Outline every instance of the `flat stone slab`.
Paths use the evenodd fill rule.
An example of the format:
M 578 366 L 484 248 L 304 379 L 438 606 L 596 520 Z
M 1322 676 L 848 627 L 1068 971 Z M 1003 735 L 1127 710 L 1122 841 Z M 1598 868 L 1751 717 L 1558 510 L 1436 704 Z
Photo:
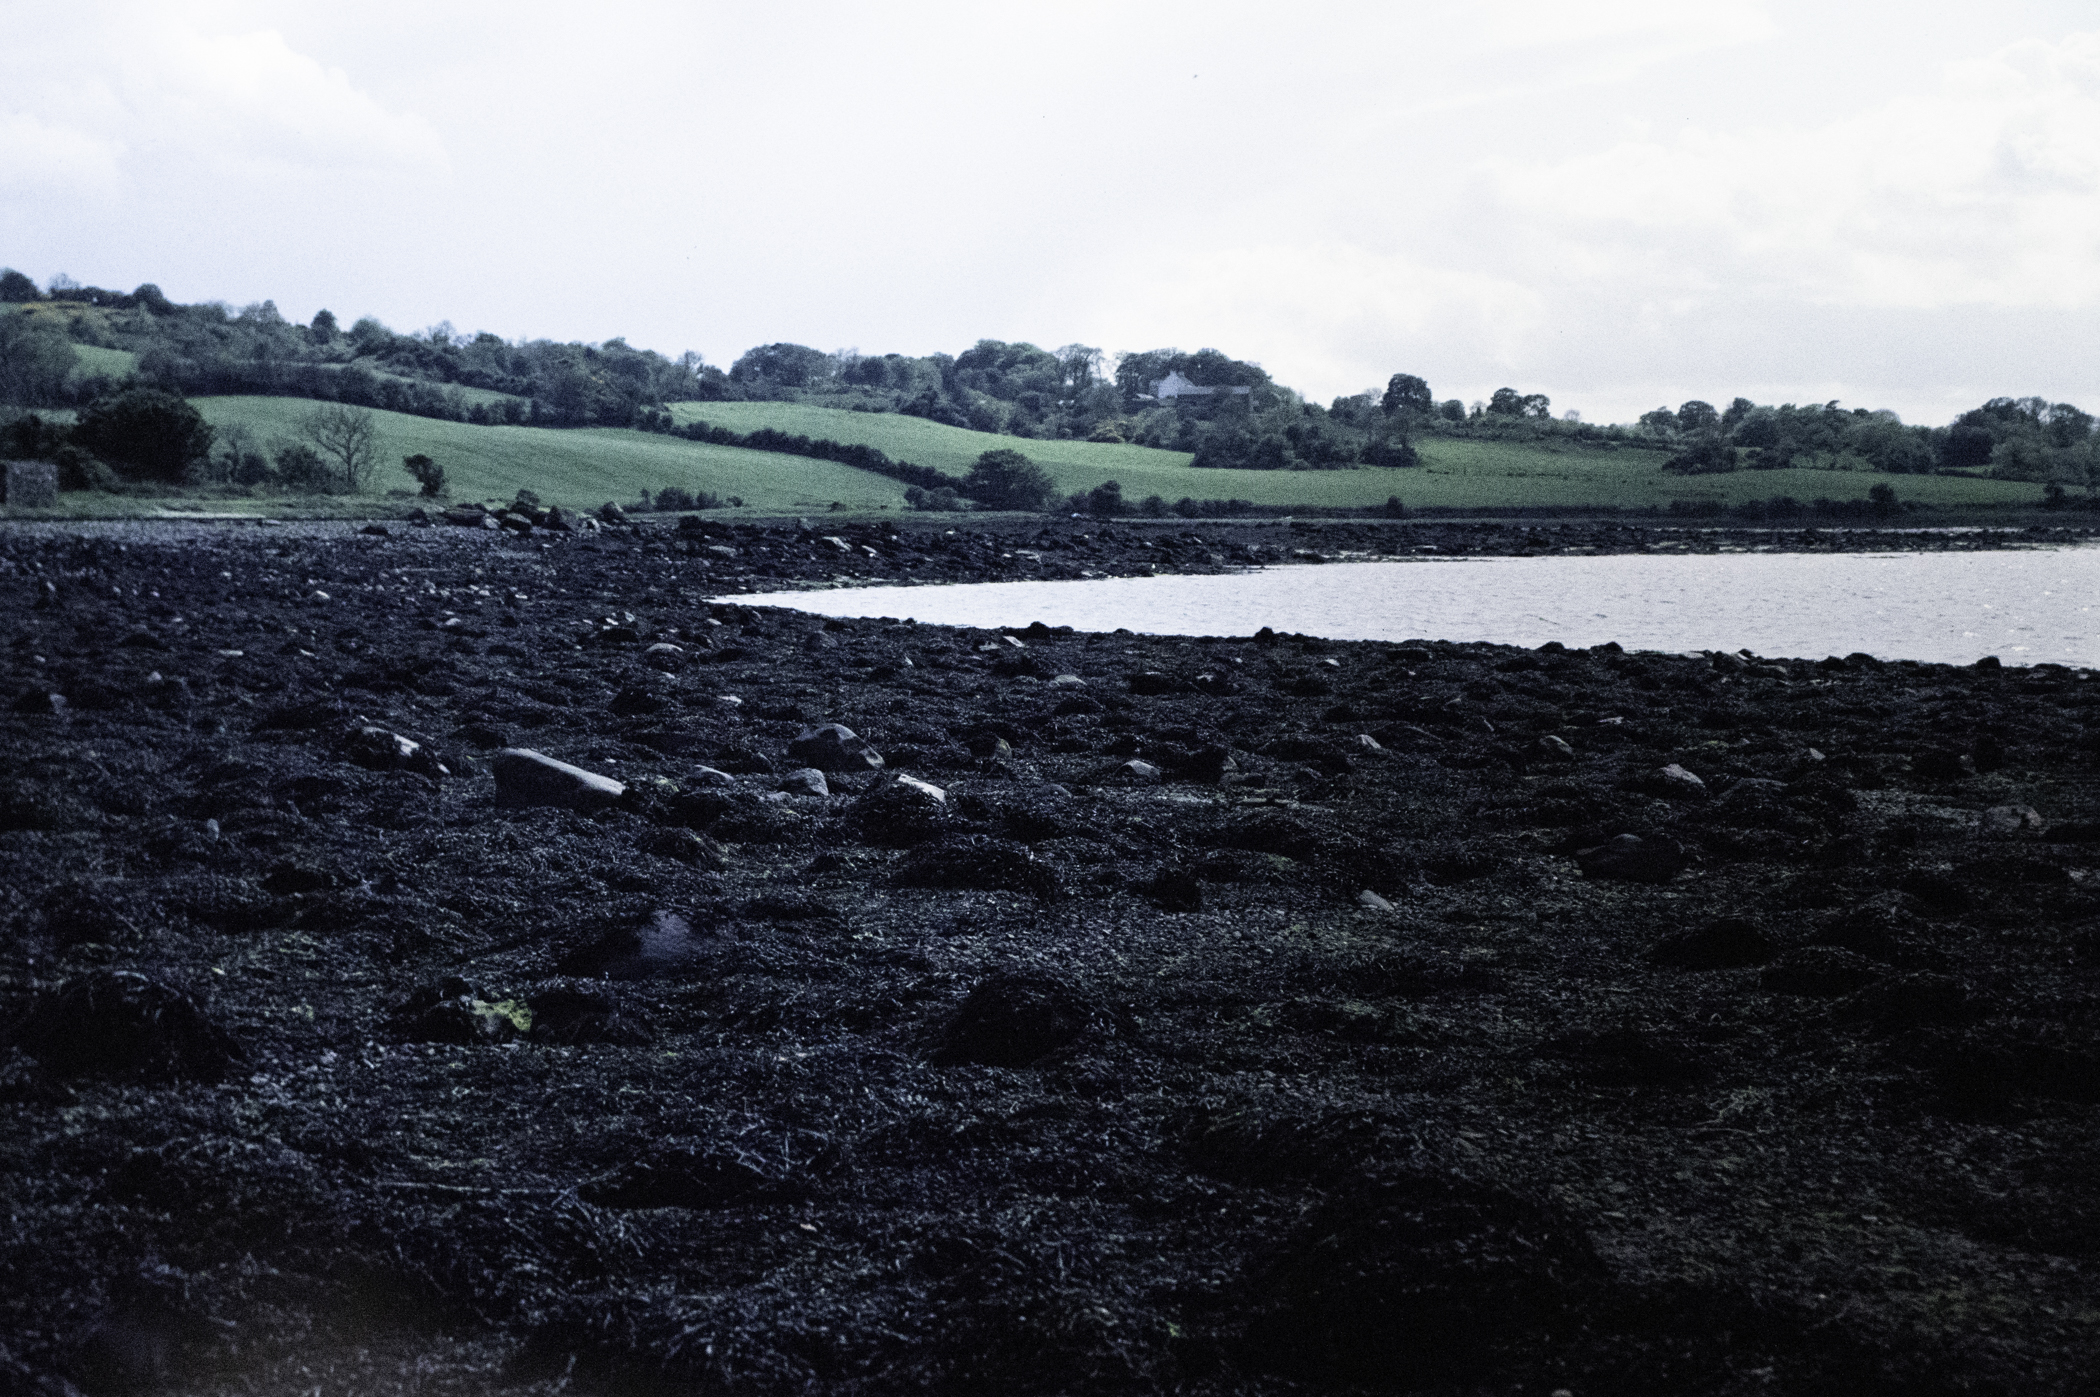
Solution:
M 490 762 L 497 785 L 497 805 L 509 807 L 547 806 L 579 810 L 595 810 L 616 802 L 625 792 L 624 783 L 551 758 L 534 750 L 510 748 L 497 752 Z

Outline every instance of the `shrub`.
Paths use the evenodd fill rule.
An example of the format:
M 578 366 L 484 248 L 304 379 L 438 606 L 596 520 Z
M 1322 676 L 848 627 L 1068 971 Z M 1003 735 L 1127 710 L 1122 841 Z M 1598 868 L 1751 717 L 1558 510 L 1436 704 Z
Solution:
M 274 455 L 275 473 L 286 488 L 302 493 L 328 493 L 337 482 L 334 473 L 316 450 L 305 443 L 288 443 L 279 446 Z
M 77 446 L 67 444 L 57 448 L 52 457 L 58 467 L 59 489 L 63 491 L 93 490 L 106 492 L 115 489 L 120 483 L 117 476 L 108 466 Z
M 1001 448 L 981 453 L 958 489 L 985 508 L 1013 510 L 1041 510 L 1055 498 L 1053 482 L 1048 473 L 1017 451 Z
M 403 467 L 419 483 L 421 496 L 435 499 L 443 494 L 445 486 L 445 474 L 442 466 L 427 455 L 419 453 L 403 457 Z
M 1662 470 L 1676 474 L 1730 473 L 1738 468 L 1738 450 L 1716 435 L 1705 435 L 1693 441 L 1663 463 Z
M 177 395 L 153 389 L 135 388 L 90 403 L 81 413 L 72 433 L 73 441 L 111 464 L 125 478 L 168 483 L 181 483 L 195 464 L 208 458 L 214 432 L 193 405 Z
M 653 506 L 657 512 L 675 512 L 692 510 L 698 507 L 691 493 L 682 488 L 673 486 L 660 489 L 654 497 Z

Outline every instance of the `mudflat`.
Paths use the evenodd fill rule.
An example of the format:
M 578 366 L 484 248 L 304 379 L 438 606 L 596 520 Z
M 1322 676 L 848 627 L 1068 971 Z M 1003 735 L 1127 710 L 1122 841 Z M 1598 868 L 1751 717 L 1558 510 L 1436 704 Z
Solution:
M 800 581 L 1192 572 L 1347 553 L 1721 547 L 1729 535 L 1595 525 L 677 525 L 509 527 L 104 527 L 0 532 L 0 883 L 0 1194 L 0 1392 L 1063 1392 L 2084 1393 L 2100 1351 L 2100 684 L 2061 668 L 1252 637 L 1179 639 L 830 620 L 708 599 Z M 1744 533 L 1735 543 L 1881 547 L 1897 536 Z M 2057 538 L 1940 535 L 1959 548 Z

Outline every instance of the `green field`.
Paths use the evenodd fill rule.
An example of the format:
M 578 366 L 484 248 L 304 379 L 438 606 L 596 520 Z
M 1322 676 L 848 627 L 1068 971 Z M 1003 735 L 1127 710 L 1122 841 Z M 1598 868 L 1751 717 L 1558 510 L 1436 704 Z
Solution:
M 406 454 L 426 453 L 445 468 L 449 496 L 459 500 L 507 501 L 521 488 L 533 490 L 545 503 L 591 509 L 609 500 L 629 504 L 642 493 L 670 486 L 742 498 L 749 511 L 795 512 L 824 511 L 834 500 L 857 512 L 903 507 L 903 485 L 886 478 L 835 464 L 779 454 L 711 446 L 629 430 L 479 426 L 376 411 L 381 459 L 369 488 L 375 493 L 415 487 L 399 463 Z M 318 405 L 311 400 L 268 397 L 209 397 L 193 400 L 212 425 L 246 424 L 264 448 L 298 439 L 300 419 Z
M 99 375 L 115 380 L 121 380 L 130 376 L 136 369 L 137 355 L 130 351 L 79 344 L 73 346 L 78 367 L 76 371 L 81 377 Z
M 1087 490 L 1113 478 L 1130 502 L 1156 494 L 1165 499 L 1243 499 L 1259 505 L 1376 506 L 1397 495 L 1408 507 L 1665 506 L 1675 499 L 1736 503 L 1786 494 L 1802 501 L 1863 499 L 1875 483 L 1891 483 L 1901 499 L 1936 505 L 2036 503 L 2041 493 L 2038 485 L 1968 478 L 1793 470 L 1684 477 L 1661 472 L 1664 452 L 1429 437 L 1417 441 L 1423 464 L 1417 468 L 1298 472 L 1193 469 L 1188 454 L 1126 445 L 1013 438 L 961 429 L 905 415 L 864 413 L 785 403 L 679 403 L 670 407 L 679 423 L 701 420 L 742 433 L 764 428 L 878 447 L 891 456 L 961 476 L 981 452 L 1000 446 L 1019 450 L 1049 471 L 1063 493 Z
M 1271 507 L 1378 506 L 1395 495 L 1409 508 L 1664 506 L 1679 499 L 1734 504 L 1785 495 L 1801 501 L 1862 499 L 1874 484 L 1889 483 L 1902 500 L 1943 507 L 2039 504 L 2039 485 L 1971 478 L 1796 470 L 1683 477 L 1662 474 L 1659 453 L 1436 438 L 1420 441 L 1420 468 L 1311 472 L 1198 471 L 1184 454 L 1131 446 L 1011 438 L 969 431 L 900 415 L 855 413 L 785 403 L 674 404 L 674 415 L 743 432 L 763 427 L 878 446 L 890 455 L 960 476 L 982 451 L 1001 446 L 1018 449 L 1048 469 L 1062 492 L 1080 491 L 1116 479 L 1126 500 L 1240 499 Z M 185 506 L 166 499 L 67 496 L 67 512 L 133 514 L 171 507 L 245 513 L 354 515 L 414 486 L 399 464 L 405 454 L 427 453 L 445 467 L 450 499 L 497 502 L 529 488 L 545 502 L 585 509 L 673 486 L 744 500 L 743 514 L 827 512 L 834 501 L 853 513 L 904 510 L 904 485 L 887 477 L 805 457 L 707 445 L 631 430 L 479 426 L 377 411 L 380 463 L 362 499 L 275 496 L 231 499 L 201 494 Z M 304 399 L 243 396 L 194 400 L 214 426 L 245 424 L 265 451 L 299 438 L 299 421 L 318 404 Z M 118 352 L 81 348 L 84 357 Z

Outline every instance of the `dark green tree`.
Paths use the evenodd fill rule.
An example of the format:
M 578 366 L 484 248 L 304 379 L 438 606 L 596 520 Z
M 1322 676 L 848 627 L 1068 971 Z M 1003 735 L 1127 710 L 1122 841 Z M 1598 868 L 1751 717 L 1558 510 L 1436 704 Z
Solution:
M 1055 497 L 1054 484 L 1049 474 L 1018 451 L 1002 448 L 982 453 L 960 485 L 960 492 L 988 509 L 1039 510 L 1048 507 Z
M 182 482 L 194 465 L 208 460 L 214 432 L 194 406 L 176 394 L 148 388 L 132 388 L 90 403 L 80 414 L 73 433 L 73 441 L 115 467 L 120 474 L 132 479 L 174 484 Z
M 442 466 L 426 454 L 417 453 L 403 457 L 403 468 L 419 482 L 421 496 L 435 498 L 443 494 L 445 486 L 445 474 Z
M 317 343 L 326 345 L 335 341 L 340 332 L 337 319 L 332 312 L 324 308 L 316 313 L 309 326 L 310 336 Z
M 1681 405 L 1676 414 L 1679 429 L 1689 433 L 1696 433 L 1721 430 L 1721 414 L 1709 403 L 1699 400 L 1690 400 Z
M 1412 374 L 1396 373 L 1390 378 L 1381 403 L 1382 410 L 1389 415 L 1405 412 L 1426 416 L 1434 410 L 1435 404 L 1429 385 L 1421 378 Z
M 44 299 L 34 281 L 26 275 L 12 268 L 0 268 L 0 303 L 25 303 Z

